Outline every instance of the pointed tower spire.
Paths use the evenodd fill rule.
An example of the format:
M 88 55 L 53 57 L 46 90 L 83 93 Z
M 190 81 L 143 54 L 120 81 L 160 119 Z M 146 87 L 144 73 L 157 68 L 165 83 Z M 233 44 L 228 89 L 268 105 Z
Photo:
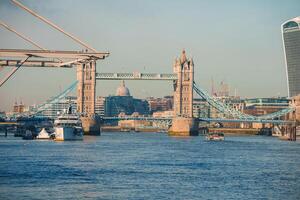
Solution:
M 184 62 L 186 62 L 187 58 L 186 59 L 186 54 L 185 49 L 183 49 L 181 55 L 180 60 L 182 65 Z
M 194 66 L 193 58 L 190 58 L 190 65 Z

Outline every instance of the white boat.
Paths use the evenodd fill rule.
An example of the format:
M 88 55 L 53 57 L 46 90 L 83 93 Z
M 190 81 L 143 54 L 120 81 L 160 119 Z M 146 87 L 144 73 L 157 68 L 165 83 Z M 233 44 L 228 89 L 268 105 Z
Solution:
M 36 137 L 36 139 L 50 139 L 50 134 L 44 129 L 46 128 L 43 128 Z
M 223 141 L 225 139 L 224 135 L 225 134 L 220 132 L 218 133 L 208 133 L 206 136 L 206 140 L 219 141 Z
M 71 107 L 69 107 L 66 113 L 65 113 L 57 118 L 54 122 L 55 138 L 54 140 L 58 141 L 75 140 L 83 140 L 83 134 L 81 121 L 79 117 L 75 114 L 72 113 L 72 111 Z
M 272 133 L 272 136 L 275 137 L 279 137 L 283 135 L 282 131 L 282 127 L 280 126 L 276 126 L 278 125 L 274 126 Z

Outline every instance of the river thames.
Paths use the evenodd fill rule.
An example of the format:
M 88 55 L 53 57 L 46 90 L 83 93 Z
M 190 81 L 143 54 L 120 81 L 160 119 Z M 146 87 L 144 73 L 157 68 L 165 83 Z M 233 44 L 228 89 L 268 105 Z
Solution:
M 229 136 L 222 142 L 206 142 L 203 137 L 176 138 L 160 133 L 102 133 L 101 137 L 85 136 L 84 141 L 68 142 L 40 141 L 34 140 L 28 141 L 13 137 L 0 137 L 0 199 L 300 199 L 300 142 L 281 141 L 276 138 L 260 136 Z

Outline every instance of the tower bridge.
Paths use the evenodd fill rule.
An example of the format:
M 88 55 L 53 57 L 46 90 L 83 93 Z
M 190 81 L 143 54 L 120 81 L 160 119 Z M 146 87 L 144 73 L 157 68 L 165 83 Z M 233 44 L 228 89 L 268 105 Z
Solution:
M 194 78 L 194 63 L 192 58 L 188 59 L 184 50 L 179 58 L 175 60 L 173 67 L 173 73 L 168 74 L 152 73 L 96 73 L 96 61 L 104 59 L 109 56 L 109 52 L 98 52 L 93 48 L 81 41 L 77 38 L 38 14 L 26 7 L 16 0 L 12 0 L 13 3 L 67 36 L 76 42 L 88 49 L 87 51 L 54 51 L 46 50 L 24 36 L 22 38 L 41 49 L 39 50 L 5 49 L 0 49 L 0 67 L 13 67 L 12 71 L 0 82 L 0 87 L 21 67 L 44 67 L 69 68 L 76 67 L 77 71 L 77 111 L 83 115 L 82 118 L 84 132 L 91 134 L 100 135 L 100 119 L 95 114 L 95 106 L 96 80 L 151 80 L 155 81 L 159 80 L 172 81 L 174 93 L 174 114 L 169 132 L 172 135 L 198 135 L 198 119 L 193 118 L 193 99 L 194 91 L 208 102 L 212 106 L 216 108 L 221 112 L 227 115 L 227 119 L 199 119 L 208 121 L 221 121 L 221 120 L 245 122 L 263 122 L 283 123 L 283 121 L 273 119 L 295 110 L 292 107 L 271 115 L 258 117 L 244 114 L 220 102 L 196 85 Z M 12 29 L 0 21 L 0 25 L 11 31 Z M 155 120 L 149 118 L 145 120 Z M 169 119 L 160 119 L 163 120 L 171 120 Z M 18 33 L 19 36 L 23 34 Z

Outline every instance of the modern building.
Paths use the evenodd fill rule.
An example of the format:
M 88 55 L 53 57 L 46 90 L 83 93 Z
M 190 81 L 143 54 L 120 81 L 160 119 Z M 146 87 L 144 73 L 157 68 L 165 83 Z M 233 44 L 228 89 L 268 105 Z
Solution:
M 287 81 L 288 91 L 288 96 L 291 97 L 295 96 L 299 94 L 300 94 L 300 16 L 295 18 L 294 18 L 287 21 L 283 23 L 281 27 L 284 52 L 286 68 Z
M 105 112 L 105 97 L 99 96 L 96 97 L 95 106 L 95 113 L 100 116 L 104 116 Z
M 282 109 L 284 109 L 288 107 L 289 105 L 289 100 L 286 98 L 255 98 L 251 99 L 245 99 L 244 102 L 245 104 L 244 113 L 256 116 L 264 115 L 276 112 Z
M 129 90 L 125 85 L 124 81 L 122 81 L 121 85 L 117 88 L 116 96 L 109 96 L 105 98 L 104 109 L 104 115 L 109 117 L 113 116 L 117 116 L 121 113 L 125 114 L 126 115 L 130 115 L 136 112 L 140 114 L 141 115 L 148 115 L 149 113 L 149 106 L 147 101 L 146 100 L 136 99 L 131 96 Z

